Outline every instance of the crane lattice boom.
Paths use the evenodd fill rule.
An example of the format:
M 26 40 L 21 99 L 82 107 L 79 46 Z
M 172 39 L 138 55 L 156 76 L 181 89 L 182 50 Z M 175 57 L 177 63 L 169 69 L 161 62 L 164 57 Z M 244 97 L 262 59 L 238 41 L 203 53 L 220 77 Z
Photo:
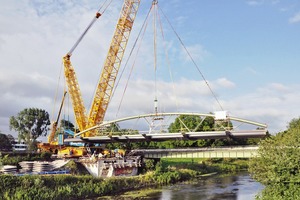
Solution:
M 87 121 L 86 110 L 83 101 L 78 82 L 77 80 L 75 71 L 72 65 L 70 60 L 70 56 L 67 54 L 63 59 L 64 67 L 64 71 L 68 89 L 72 102 L 76 122 L 78 126 L 79 130 L 85 130 L 87 127 Z
M 118 23 L 116 27 L 106 59 L 104 65 L 93 101 L 89 115 L 88 126 L 91 127 L 102 121 L 103 121 L 104 116 L 111 97 L 115 82 L 120 66 L 125 50 L 137 11 L 139 6 L 140 0 L 125 0 L 120 16 Z

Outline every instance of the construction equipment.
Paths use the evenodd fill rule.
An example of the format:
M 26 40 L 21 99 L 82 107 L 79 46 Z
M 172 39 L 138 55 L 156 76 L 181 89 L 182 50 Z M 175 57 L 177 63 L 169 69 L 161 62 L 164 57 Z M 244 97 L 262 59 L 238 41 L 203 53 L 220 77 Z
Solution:
M 140 2 L 140 0 L 124 0 L 124 2 L 116 28 L 108 52 L 97 87 L 93 100 L 93 102 L 88 116 L 86 115 L 86 111 L 75 72 L 70 60 L 72 54 L 75 49 L 93 23 L 93 20 L 91 23 L 72 48 L 63 59 L 65 76 L 74 111 L 76 123 L 81 131 L 93 126 L 103 121 L 111 97 L 115 82 L 130 34 Z M 94 136 L 96 132 L 88 131 L 83 136 L 85 137 Z M 95 19 L 102 15 L 97 13 Z
M 98 11 L 94 18 L 69 52 L 63 57 L 64 71 L 69 93 L 71 98 L 76 122 L 80 131 L 84 130 L 95 125 L 103 120 L 105 113 L 111 97 L 113 88 L 129 37 L 137 11 L 139 6 L 140 0 L 124 0 L 124 3 L 121 12 L 113 37 L 102 71 L 93 101 L 89 116 L 87 117 L 85 108 L 76 76 L 75 71 L 71 63 L 70 58 L 73 52 L 88 31 L 94 23 L 101 15 Z M 85 147 L 76 147 L 58 143 L 58 139 L 55 140 L 55 137 L 60 116 L 66 93 L 64 92 L 57 119 L 52 125 L 51 132 L 48 138 L 48 143 L 39 143 L 38 148 L 42 151 L 51 152 L 56 154 L 59 156 L 65 156 L 74 157 L 86 155 L 86 151 Z M 85 136 L 95 135 L 92 132 L 87 132 Z M 68 133 L 70 132 L 66 131 L 64 132 Z
M 53 121 L 51 132 L 49 137 L 48 138 L 48 143 L 53 143 L 54 141 L 55 134 L 57 130 L 57 127 L 61 113 L 61 112 L 64 102 L 65 97 L 67 93 L 65 90 L 63 96 L 59 111 L 57 119 L 54 123 Z
M 43 152 L 48 152 L 57 154 L 60 148 L 60 147 L 57 140 L 55 142 L 55 137 L 57 129 L 57 127 L 59 120 L 62 108 L 64 103 L 65 97 L 67 93 L 65 90 L 63 96 L 61 103 L 58 115 L 56 121 L 52 123 L 51 132 L 49 136 L 48 137 L 48 143 L 39 143 L 38 145 L 38 149 Z
M 48 152 L 56 154 L 61 157 L 64 156 L 78 157 L 83 155 L 87 153 L 83 147 L 74 147 L 71 149 L 63 144 L 61 146 L 58 142 L 58 139 L 56 138 L 55 137 L 57 133 L 58 129 L 59 128 L 57 128 L 61 113 L 65 98 L 65 97 L 67 93 L 65 90 L 63 96 L 61 103 L 58 115 L 56 121 L 55 121 L 52 123 L 51 132 L 49 136 L 48 137 L 48 143 L 40 143 L 37 145 L 39 150 L 42 152 Z
M 116 28 L 108 52 L 97 87 L 93 100 L 92 106 L 89 113 L 89 116 L 87 117 L 85 108 L 75 72 L 70 60 L 72 54 L 85 35 L 94 23 L 101 15 L 98 11 L 94 18 L 83 33 L 76 42 L 75 44 L 63 59 L 65 77 L 68 88 L 68 91 L 70 95 L 75 116 L 76 123 L 80 131 L 82 131 L 103 121 L 104 116 L 111 97 L 115 82 L 120 66 L 135 18 L 141 0 L 124 0 L 124 2 Z M 55 137 L 57 131 L 57 127 L 66 93 L 65 91 L 62 101 L 57 119 L 52 125 L 51 133 L 48 139 L 48 143 L 41 143 L 37 146 L 40 150 L 54 153 L 61 155 L 73 157 L 76 156 L 82 156 L 87 153 L 85 147 L 75 147 L 63 144 L 64 145 L 59 145 L 58 141 Z M 96 134 L 93 132 L 88 132 L 83 136 L 92 136 Z

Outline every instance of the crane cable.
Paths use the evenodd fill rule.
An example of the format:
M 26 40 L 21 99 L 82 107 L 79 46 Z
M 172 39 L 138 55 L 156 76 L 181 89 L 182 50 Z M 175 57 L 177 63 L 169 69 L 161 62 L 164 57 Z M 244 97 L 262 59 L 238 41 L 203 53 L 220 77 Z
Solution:
M 117 82 L 113 91 L 112 96 L 113 97 L 116 90 L 119 85 L 121 79 L 123 75 L 125 70 L 128 65 L 130 59 L 137 44 L 137 43 L 141 36 L 141 34 L 143 39 L 145 32 L 145 31 L 148 24 L 148 18 L 151 12 L 152 8 L 153 7 L 151 7 L 148 12 L 146 17 L 141 28 L 135 41 L 132 48 L 131 48 L 130 52 L 123 69 L 122 70 L 120 74 L 120 77 Z M 140 43 L 135 56 L 134 62 L 131 67 L 129 76 L 126 82 L 123 92 L 118 108 L 116 115 L 117 117 L 120 110 L 122 102 L 123 102 L 124 96 L 128 86 L 129 80 L 131 76 L 133 69 L 134 68 L 138 53 L 139 53 L 139 48 L 140 50 L 141 43 Z
M 197 70 L 198 71 L 205 82 L 214 98 L 218 104 L 220 108 L 223 111 L 224 110 L 217 97 L 210 86 L 208 82 L 204 76 L 204 74 L 203 74 L 193 58 L 190 53 L 186 47 L 178 34 L 175 29 L 172 25 L 169 20 L 166 16 L 162 10 L 163 9 L 160 9 L 163 15 L 166 19 L 168 23 L 172 29 L 176 36 L 180 42 L 180 43 L 185 50 L 189 57 L 193 63 Z
M 125 93 L 127 90 L 129 82 L 130 79 L 135 65 L 137 58 L 142 42 L 141 42 L 140 42 L 139 46 L 138 46 L 136 54 L 132 65 L 130 71 L 128 78 L 126 82 L 125 88 L 124 88 L 120 103 L 118 107 L 117 114 L 117 116 L 120 110 L 121 106 L 121 105 L 123 101 L 125 94 Z M 142 41 L 142 40 L 144 37 L 146 29 L 148 24 L 146 23 L 144 31 L 142 37 L 141 41 Z
M 58 79 L 57 84 L 57 85 L 54 97 L 54 102 L 51 115 L 52 115 L 51 120 L 52 121 L 54 121 L 54 117 L 55 107 L 58 95 L 59 86 L 60 84 L 62 71 L 63 67 L 63 63 L 61 63 L 61 65 Z M 65 87 L 64 90 L 65 92 Z
M 154 62 L 154 74 L 155 84 L 154 82 L 155 96 L 154 94 L 155 98 L 154 101 L 158 102 L 157 101 L 157 37 L 156 39 L 157 35 L 156 19 L 157 11 L 157 0 L 153 0 L 152 4 L 153 10 L 153 44 Z M 157 114 L 157 105 L 155 105 L 155 111 Z
M 165 51 L 167 66 L 168 66 L 169 74 L 172 84 L 173 94 L 174 92 L 175 98 L 176 109 L 178 112 L 178 106 L 179 108 L 177 96 L 175 90 L 175 85 L 172 72 L 171 69 L 171 63 L 169 57 L 169 56 L 166 45 L 164 33 L 162 23 L 161 18 L 159 14 L 159 11 L 158 14 L 158 18 L 160 26 L 161 33 L 162 35 L 164 51 Z
M 184 48 L 190 58 L 200 74 L 208 87 L 213 96 L 222 110 L 223 110 L 223 108 L 209 84 L 198 66 L 187 49 L 183 42 L 174 28 L 164 13 L 159 7 L 160 10 L 174 32 L 181 44 Z M 136 40 L 130 52 L 129 56 L 126 61 L 126 63 L 120 75 L 120 77 L 117 82 L 116 86 L 113 92 L 113 94 L 115 93 L 116 89 L 118 86 L 126 68 L 134 50 L 139 39 L 141 37 L 143 39 L 146 30 L 148 18 L 150 13 L 152 10 L 153 6 L 152 5 L 148 13 Z M 123 102 L 124 96 L 127 89 L 128 85 L 136 60 L 136 58 L 135 58 L 132 66 L 130 72 L 129 76 L 126 82 L 120 102 L 118 108 L 116 115 L 117 117 L 120 110 L 122 102 Z M 175 92 L 175 89 L 173 77 L 172 73 L 170 69 L 170 62 L 168 58 L 168 54 L 166 53 L 167 58 L 169 65 L 168 64 L 169 68 L 170 75 L 173 85 L 173 89 Z M 136 56 L 138 55 L 141 44 L 140 42 L 138 49 L 137 50 Z M 178 110 L 178 102 L 176 97 L 176 104 Z M 163 31 L 161 27 L 161 32 L 164 39 Z M 141 34 L 144 27 L 144 31 L 142 37 L 141 36 Z M 159 15 L 158 14 L 160 22 L 161 24 L 161 20 Z M 156 63 L 155 65 L 155 71 L 156 69 Z M 153 1 L 157 2 L 156 0 Z M 156 82 L 156 77 L 155 80 Z

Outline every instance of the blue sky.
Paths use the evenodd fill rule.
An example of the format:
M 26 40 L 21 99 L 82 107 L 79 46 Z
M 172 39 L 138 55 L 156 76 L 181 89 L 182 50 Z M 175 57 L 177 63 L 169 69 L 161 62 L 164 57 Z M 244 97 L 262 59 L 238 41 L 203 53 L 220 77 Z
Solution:
M 273 81 L 280 80 L 280 82 L 289 84 L 297 82 L 297 75 L 296 70 L 299 65 L 299 59 L 297 59 L 300 47 L 298 38 L 299 34 L 299 23 L 293 23 L 289 22 L 299 11 L 299 2 L 293 1 L 257 1 L 262 3 L 248 5 L 247 1 L 216 1 L 197 1 L 198 5 L 189 12 L 197 13 L 197 21 L 186 19 L 185 26 L 196 27 L 190 30 L 187 30 L 188 36 L 184 36 L 186 43 L 191 44 L 196 43 L 200 44 L 209 52 L 209 56 L 201 63 L 208 77 L 213 78 L 222 75 L 229 77 L 240 85 L 247 86 L 251 80 L 256 79 L 251 87 L 255 87 Z M 179 32 L 185 32 L 186 30 L 179 29 Z
M 174 27 L 224 108 L 233 116 L 261 122 L 269 125 L 269 130 L 273 133 L 284 130 L 291 119 L 300 116 L 299 70 L 300 62 L 300 2 L 296 0 L 196 0 L 183 1 L 177 0 L 159 0 L 159 6 Z M 61 95 L 63 87 L 63 74 L 60 75 L 61 59 L 70 49 L 89 22 L 103 0 L 98 1 L 90 0 L 78 1 L 46 0 L 42 1 L 32 0 L 0 0 L 0 71 L 0 131 L 6 133 L 11 133 L 8 128 L 9 117 L 28 107 L 36 107 L 46 109 L 54 119 L 58 109 L 59 99 L 54 104 L 54 96 L 58 84 Z M 209 113 L 220 109 L 199 74 L 186 54 L 172 30 L 162 16 L 166 44 L 175 84 L 170 81 L 162 50 L 158 58 L 162 58 L 157 69 L 158 85 L 158 95 L 161 111 L 177 111 Z M 122 4 L 122 0 L 115 0 L 97 22 L 75 51 L 72 58 L 84 99 L 88 109 Z M 120 110 L 118 108 L 130 66 L 128 68 L 108 109 L 107 119 L 151 112 L 153 107 L 154 92 L 153 84 L 153 42 L 150 34 L 152 30 L 149 25 L 149 35 L 145 35 L 132 77 Z M 150 0 L 142 0 L 124 60 L 131 48 L 151 4 Z M 158 47 L 163 49 L 162 40 L 158 40 Z M 176 101 L 180 106 L 176 108 Z

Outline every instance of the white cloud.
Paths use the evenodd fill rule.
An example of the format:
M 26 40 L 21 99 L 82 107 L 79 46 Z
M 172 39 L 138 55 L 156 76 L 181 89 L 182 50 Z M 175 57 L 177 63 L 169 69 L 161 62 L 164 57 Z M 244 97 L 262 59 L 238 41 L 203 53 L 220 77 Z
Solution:
M 187 17 L 183 16 L 178 16 L 178 18 L 177 16 L 175 20 L 177 25 L 180 26 L 184 25 L 188 19 Z
M 276 5 L 280 3 L 280 0 L 247 0 L 247 1 L 246 3 L 251 6 L 257 6 L 262 5 L 266 3 L 268 3 L 272 5 Z
M 270 86 L 270 88 L 276 91 L 281 92 L 289 92 L 290 90 L 288 87 L 280 83 L 271 83 Z
M 197 44 L 193 44 L 195 45 L 186 46 L 187 52 L 182 46 L 181 54 L 181 58 L 185 61 L 191 61 L 190 55 L 192 58 L 196 63 L 199 62 L 203 61 L 208 55 L 209 57 L 209 52 L 201 45 Z
M 246 73 L 249 73 L 253 75 L 257 75 L 259 73 L 253 68 L 250 67 L 246 68 Z
M 300 96 L 297 91 L 300 89 L 300 85 L 284 85 L 280 83 L 272 83 L 261 87 L 250 93 L 245 93 L 234 96 L 227 100 L 220 98 L 219 99 L 224 109 L 229 111 L 231 116 L 242 118 L 267 124 L 269 131 L 273 134 L 286 129 L 287 123 L 292 119 L 300 116 L 300 107 L 299 109 Z M 174 92 L 172 83 L 164 82 L 158 82 L 159 88 L 157 95 L 159 106 L 159 110 L 165 112 L 174 112 L 178 111 L 185 112 L 190 112 L 207 113 L 220 110 L 219 106 L 203 81 L 197 81 L 182 79 L 174 85 L 175 91 Z M 155 96 L 153 82 L 144 80 L 139 80 L 131 83 L 131 88 L 126 93 L 120 110 L 117 117 L 117 109 L 119 105 L 120 94 L 117 93 L 110 105 L 107 114 L 107 119 L 112 119 L 148 113 L 154 111 L 153 104 Z M 210 82 L 216 92 L 228 87 L 226 84 L 219 83 L 229 83 L 230 88 L 233 84 L 225 78 L 221 78 Z
M 278 83 L 273 83 L 256 89 L 253 93 L 244 94 L 243 96 L 238 96 L 225 103 L 225 107 L 237 116 L 246 118 L 247 119 L 251 119 L 255 121 L 259 121 L 268 125 L 271 133 L 276 133 L 279 131 L 285 130 L 287 124 L 291 119 L 296 118 L 300 116 L 300 112 L 299 105 L 300 96 L 298 92 L 300 88 L 300 85 L 295 85 L 289 86 Z
M 224 88 L 231 88 L 235 87 L 235 84 L 229 80 L 225 78 L 221 78 L 217 80 L 217 84 Z
M 133 115 L 138 115 L 153 112 L 154 100 L 156 96 L 159 103 L 159 111 L 168 112 L 174 112 L 178 111 L 187 112 L 193 112 L 208 113 L 218 106 L 206 84 L 204 81 L 190 80 L 183 78 L 173 84 L 172 82 L 158 81 L 157 84 L 157 88 L 156 93 L 153 81 L 139 79 L 137 80 L 133 80 L 128 86 L 128 88 L 123 98 L 120 111 L 118 108 L 120 105 L 124 89 L 124 85 L 118 88 L 110 104 L 106 117 L 110 120 L 117 117 L 127 117 Z M 219 85 L 219 80 L 209 82 L 217 90 L 222 89 L 225 85 Z
M 264 0 L 248 0 L 247 3 L 247 4 L 251 6 L 255 6 L 262 5 L 264 2 Z
M 289 19 L 289 23 L 293 24 L 294 23 L 299 23 L 300 21 L 300 12 L 297 13 L 292 17 Z

